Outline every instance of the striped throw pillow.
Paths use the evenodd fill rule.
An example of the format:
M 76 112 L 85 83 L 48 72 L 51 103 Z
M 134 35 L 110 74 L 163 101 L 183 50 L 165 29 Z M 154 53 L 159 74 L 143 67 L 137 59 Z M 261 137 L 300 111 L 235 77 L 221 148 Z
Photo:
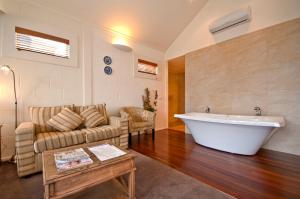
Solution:
M 105 123 L 106 122 L 105 119 L 104 115 L 102 115 L 95 107 L 91 107 L 81 112 L 80 114 L 84 119 L 84 125 L 88 128 L 93 128 Z
M 64 108 L 61 112 L 54 116 L 49 120 L 47 122 L 48 125 L 62 132 L 67 131 L 71 131 L 77 128 L 82 122 L 83 121 L 81 116 L 72 111 L 68 108 Z
M 73 106 L 71 105 L 66 105 L 64 106 L 45 107 L 29 107 L 29 113 L 31 120 L 34 124 L 35 128 L 35 133 L 38 134 L 38 133 L 51 132 L 55 131 L 55 129 L 47 124 L 47 121 L 51 119 L 51 118 L 59 113 L 64 109 L 62 108 L 68 108 L 71 110 L 73 110 Z

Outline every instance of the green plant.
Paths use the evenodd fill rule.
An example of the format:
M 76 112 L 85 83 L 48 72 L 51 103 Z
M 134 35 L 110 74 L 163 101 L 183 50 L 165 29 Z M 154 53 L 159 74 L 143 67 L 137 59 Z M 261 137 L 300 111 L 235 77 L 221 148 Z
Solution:
M 156 112 L 157 111 L 156 109 L 157 105 L 158 93 L 156 89 L 155 92 L 153 104 L 151 104 L 151 101 L 150 92 L 148 88 L 146 88 L 145 91 L 145 95 L 142 96 L 143 101 L 143 105 L 144 109 L 152 112 Z

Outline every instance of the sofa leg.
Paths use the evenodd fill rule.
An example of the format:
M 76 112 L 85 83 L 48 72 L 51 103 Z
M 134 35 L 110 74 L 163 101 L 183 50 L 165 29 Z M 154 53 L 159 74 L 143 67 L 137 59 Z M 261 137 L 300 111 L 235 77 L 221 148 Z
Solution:
M 129 146 L 131 146 L 131 140 L 132 142 L 131 137 L 131 132 L 129 132 L 128 141 Z
M 152 132 L 152 140 L 155 140 L 155 129 L 153 127 Z

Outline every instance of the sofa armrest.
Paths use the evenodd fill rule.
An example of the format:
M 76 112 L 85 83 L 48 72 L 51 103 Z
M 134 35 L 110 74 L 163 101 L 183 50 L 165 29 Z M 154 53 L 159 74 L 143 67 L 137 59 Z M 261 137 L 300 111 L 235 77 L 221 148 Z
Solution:
M 127 149 L 128 147 L 128 120 L 120 117 L 111 116 L 109 119 L 110 121 L 110 125 L 117 126 L 119 129 L 120 127 L 121 134 L 119 138 L 119 144 L 121 148 Z
M 121 118 L 128 121 L 132 120 L 131 116 L 126 112 L 122 110 L 120 110 L 120 112 Z
M 121 134 L 128 134 L 128 120 L 120 117 L 112 116 L 110 118 L 109 116 L 110 125 L 116 126 L 120 128 L 121 132 Z
M 16 137 L 16 154 L 17 166 L 18 174 L 20 177 L 26 175 L 35 171 L 35 156 L 33 144 L 34 144 L 35 136 L 35 131 L 34 124 L 31 122 L 23 122 L 25 123 L 21 123 L 15 131 Z
M 155 121 L 156 113 L 154 112 L 149 111 L 145 110 L 143 112 L 143 116 L 142 116 L 144 120 L 149 121 L 155 123 Z
M 35 134 L 35 130 L 34 125 L 32 122 L 24 122 L 20 124 L 15 131 L 16 135 L 16 137 L 24 135 L 30 134 L 34 135 Z

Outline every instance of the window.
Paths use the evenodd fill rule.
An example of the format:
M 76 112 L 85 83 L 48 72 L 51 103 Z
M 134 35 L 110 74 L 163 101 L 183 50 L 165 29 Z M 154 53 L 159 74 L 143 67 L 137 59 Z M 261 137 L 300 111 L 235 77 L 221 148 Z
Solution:
M 152 75 L 157 75 L 158 73 L 158 64 L 148 61 L 142 59 L 138 59 L 138 72 L 144 73 Z
M 21 50 L 39 53 L 54 56 L 70 59 L 70 44 L 69 40 L 50 35 L 43 33 L 23 28 L 19 27 L 15 27 L 15 29 L 16 49 Z

